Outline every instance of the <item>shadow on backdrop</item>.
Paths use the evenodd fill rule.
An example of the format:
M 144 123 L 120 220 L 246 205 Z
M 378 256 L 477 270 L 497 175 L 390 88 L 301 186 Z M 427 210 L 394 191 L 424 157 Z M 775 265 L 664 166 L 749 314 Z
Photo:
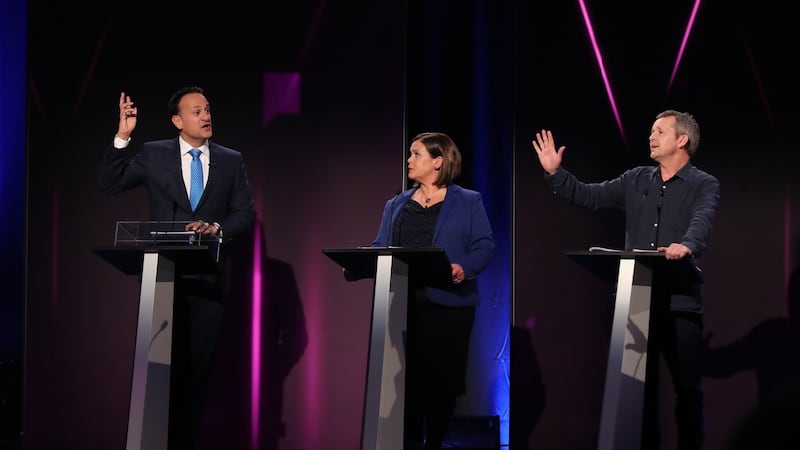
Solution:
M 21 421 L 22 399 L 22 366 L 16 358 L 9 358 L 7 359 L 0 359 L 0 450 L 5 450 L 18 449 L 22 448 L 21 437 L 22 424 Z
M 759 403 L 766 401 L 798 375 L 800 368 L 800 360 L 797 356 L 800 352 L 800 297 L 800 268 L 796 267 L 790 275 L 787 293 L 787 317 L 769 318 L 755 325 L 747 334 L 725 346 L 714 347 L 708 346 L 714 335 L 706 335 L 705 364 L 704 373 L 707 378 L 726 378 L 743 371 L 754 371 L 757 381 Z
M 224 334 L 218 361 L 215 386 L 205 419 L 206 426 L 200 449 L 242 449 L 277 450 L 282 437 L 286 435 L 286 425 L 282 417 L 285 379 L 304 353 L 308 344 L 308 336 L 304 312 L 293 268 L 288 263 L 269 257 L 260 219 L 256 217 L 254 241 L 238 242 L 236 264 L 231 275 L 232 297 L 239 300 L 228 305 Z M 251 385 L 253 376 L 259 376 L 257 395 Z M 254 320 L 258 304 L 261 304 L 259 320 Z M 252 354 L 253 346 L 260 346 L 260 353 Z M 258 395 L 257 408 L 252 405 Z M 258 429 L 252 431 L 254 422 Z
M 511 397 L 510 401 L 511 415 L 511 421 L 509 429 L 509 448 L 516 450 L 529 450 L 529 440 L 540 419 L 546 403 L 546 398 L 541 369 L 529 332 L 525 329 L 517 326 L 512 326 L 511 335 Z
M 759 323 L 741 338 L 725 346 L 709 347 L 713 334 L 705 337 L 705 376 L 712 378 L 726 378 L 743 371 L 754 371 L 757 380 L 758 402 L 752 413 L 743 419 L 727 443 L 726 450 L 740 450 L 756 448 L 783 449 L 795 449 L 800 447 L 800 389 L 800 335 L 800 267 L 794 267 L 788 279 L 786 317 L 770 318 Z

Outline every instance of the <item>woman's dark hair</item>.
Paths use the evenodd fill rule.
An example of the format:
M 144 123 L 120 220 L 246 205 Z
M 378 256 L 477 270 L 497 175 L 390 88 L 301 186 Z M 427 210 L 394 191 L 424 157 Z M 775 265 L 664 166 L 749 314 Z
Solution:
M 412 139 L 412 143 L 418 141 L 422 142 L 432 158 L 441 156 L 443 159 L 435 185 L 440 186 L 445 186 L 453 182 L 461 173 L 461 155 L 459 149 L 451 138 L 447 134 L 436 132 L 425 132 L 417 135 Z

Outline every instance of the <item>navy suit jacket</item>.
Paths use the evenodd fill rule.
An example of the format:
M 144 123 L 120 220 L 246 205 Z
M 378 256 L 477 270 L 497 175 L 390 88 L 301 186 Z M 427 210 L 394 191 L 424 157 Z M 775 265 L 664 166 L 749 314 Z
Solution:
M 226 241 L 250 228 L 254 221 L 254 203 L 241 153 L 209 141 L 209 174 L 205 189 L 196 210 L 192 211 L 182 174 L 179 140 L 176 138 L 145 142 L 133 158 L 129 159 L 127 149 L 117 149 L 112 144 L 105 154 L 98 175 L 98 181 L 102 191 L 115 195 L 142 185 L 147 189 L 150 205 L 150 221 L 197 221 L 217 222 L 221 225 Z
M 426 287 L 426 293 L 432 302 L 450 306 L 473 306 L 478 304 L 479 298 L 476 276 L 490 264 L 495 254 L 495 245 L 491 228 L 483 203 L 481 193 L 466 189 L 454 184 L 449 184 L 434 231 L 432 246 L 442 247 L 451 263 L 461 264 L 465 274 L 465 281 L 460 284 L 454 284 L 447 288 L 437 287 Z M 379 230 L 372 246 L 392 246 L 392 229 L 397 217 L 410 199 L 416 188 L 412 188 L 387 201 L 384 210 Z

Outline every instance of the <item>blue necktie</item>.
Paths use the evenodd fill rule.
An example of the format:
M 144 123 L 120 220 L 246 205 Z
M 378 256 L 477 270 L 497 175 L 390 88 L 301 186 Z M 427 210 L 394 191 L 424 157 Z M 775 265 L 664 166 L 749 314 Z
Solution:
M 204 187 L 203 184 L 203 174 L 202 165 L 199 157 L 202 150 L 194 148 L 189 151 L 193 158 L 191 165 L 191 174 L 190 195 L 189 197 L 192 210 L 194 211 L 196 208 L 202 195 Z

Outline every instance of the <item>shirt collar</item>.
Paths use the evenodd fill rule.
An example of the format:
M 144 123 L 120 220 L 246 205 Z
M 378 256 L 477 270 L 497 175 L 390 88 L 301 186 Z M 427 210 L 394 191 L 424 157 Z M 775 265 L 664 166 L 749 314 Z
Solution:
M 205 141 L 201 146 L 197 147 L 193 147 L 188 143 L 181 137 L 179 136 L 180 155 L 184 155 L 189 152 L 190 149 L 196 148 L 200 149 L 202 153 L 208 155 L 209 153 L 208 140 Z
M 676 172 L 674 177 L 677 177 L 684 180 L 688 180 L 691 176 L 691 173 L 693 169 L 693 166 L 690 161 L 686 161 L 688 162 Z M 651 177 L 656 180 L 662 181 L 661 176 L 660 166 L 656 165 L 657 166 L 653 166 Z
M 687 162 L 681 169 L 677 171 L 675 175 L 681 178 L 682 179 L 687 180 L 690 178 L 693 167 L 690 161 L 687 161 Z

